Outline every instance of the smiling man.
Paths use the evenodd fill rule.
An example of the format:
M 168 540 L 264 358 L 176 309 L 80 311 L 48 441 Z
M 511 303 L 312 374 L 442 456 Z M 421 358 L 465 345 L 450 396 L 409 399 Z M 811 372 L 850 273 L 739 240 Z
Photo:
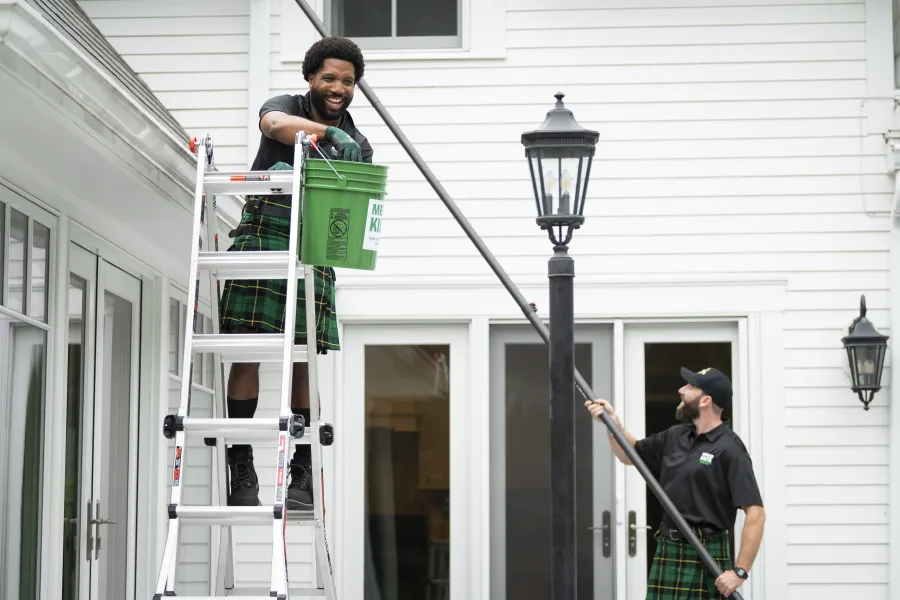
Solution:
M 319 147 L 330 160 L 372 162 L 373 150 L 366 138 L 358 131 L 347 109 L 352 102 L 356 85 L 364 72 L 363 54 L 353 42 L 344 38 L 331 37 L 322 39 L 311 46 L 304 59 L 303 74 L 310 87 L 306 95 L 279 95 L 268 100 L 260 109 L 261 142 L 251 169 L 255 171 L 291 169 L 294 163 L 294 141 L 298 131 L 317 136 Z M 225 281 L 220 304 L 220 329 L 222 333 L 283 333 L 285 310 L 286 280 Z M 230 235 L 235 240 L 228 251 L 286 251 L 288 246 L 291 205 L 290 195 L 249 197 L 243 208 L 241 223 Z M 316 353 L 340 350 L 334 289 L 334 271 L 330 268 L 314 267 L 316 310 Z M 251 446 L 235 445 L 228 449 L 230 483 L 228 505 L 260 506 L 258 477 L 254 465 Z M 256 411 L 259 393 L 259 365 L 255 363 L 236 363 L 231 366 L 227 389 L 227 409 L 229 418 L 252 418 Z M 313 509 L 310 445 L 297 445 L 291 462 L 287 506 L 288 510 L 309 510 Z M 291 407 L 294 413 L 302 416 L 307 424 L 309 419 L 308 363 L 295 363 L 293 370 Z M 294 344 L 306 345 L 305 280 L 299 279 Z M 321 158 L 313 149 L 311 158 Z
M 621 430 L 626 438 L 723 572 L 718 578 L 712 578 L 694 549 L 666 514 L 656 535 L 657 548 L 650 570 L 646 600 L 716 600 L 729 597 L 748 577 L 762 540 L 765 512 L 749 454 L 740 438 L 722 418 L 722 412 L 731 405 L 733 392 L 729 378 L 717 369 L 708 368 L 696 373 L 682 367 L 681 375 L 686 383 L 679 390 L 681 401 L 676 410 L 676 418 L 683 423 L 637 441 L 624 429 L 612 406 L 605 400 L 586 401 L 585 406 L 598 422 L 602 412 L 607 412 Z M 738 508 L 746 514 L 738 560 L 731 562 L 728 535 L 735 522 Z M 631 461 L 610 432 L 608 436 L 613 451 L 622 464 L 631 465 Z

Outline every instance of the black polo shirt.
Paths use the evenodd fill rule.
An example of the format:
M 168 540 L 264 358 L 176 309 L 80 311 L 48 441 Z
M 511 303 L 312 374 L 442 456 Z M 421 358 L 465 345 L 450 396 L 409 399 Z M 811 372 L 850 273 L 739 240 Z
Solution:
M 728 531 L 734 524 L 738 507 L 763 504 L 749 454 L 744 444 L 726 421 L 710 431 L 698 436 L 694 424 L 680 424 L 636 442 L 634 449 L 654 475 L 675 506 L 690 525 Z
M 267 170 L 277 163 L 282 162 L 293 166 L 294 158 L 294 147 L 266 137 L 263 133 L 256 157 L 250 170 Z M 259 112 L 260 119 L 267 113 L 273 111 L 280 111 L 292 116 L 296 116 L 310 120 L 314 120 L 310 106 L 309 93 L 305 95 L 281 95 L 271 98 L 264 103 Z M 345 111 L 337 127 L 352 137 L 361 146 L 363 162 L 372 163 L 373 149 L 366 137 L 362 135 L 356 127 L 350 113 Z M 329 159 L 333 157 L 331 153 L 333 146 L 329 142 L 320 139 L 316 143 Z M 310 158 L 321 158 L 315 150 L 311 150 Z

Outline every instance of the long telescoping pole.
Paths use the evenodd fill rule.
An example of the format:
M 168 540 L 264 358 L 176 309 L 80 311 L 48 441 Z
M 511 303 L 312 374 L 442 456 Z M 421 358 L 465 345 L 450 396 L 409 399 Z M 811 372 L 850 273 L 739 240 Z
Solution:
M 550 340 L 549 331 L 470 224 L 380 101 L 366 81 L 360 80 L 357 85 L 440 198 L 521 309 L 524 315 L 547 344 Z M 722 571 L 661 487 L 612 419 L 604 412 L 600 417 L 603 424 L 607 427 L 678 528 L 694 548 L 709 572 L 718 577 Z M 321 36 L 326 37 L 330 35 L 323 23 L 305 0 L 294 0 Z M 576 367 L 574 371 L 577 388 L 586 399 L 595 400 L 596 396 Z M 730 600 L 744 600 L 737 591 L 730 596 Z

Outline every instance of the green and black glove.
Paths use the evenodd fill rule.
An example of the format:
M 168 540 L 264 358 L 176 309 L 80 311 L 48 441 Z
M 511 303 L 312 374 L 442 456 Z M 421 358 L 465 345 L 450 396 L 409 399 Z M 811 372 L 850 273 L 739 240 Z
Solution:
M 362 154 L 360 145 L 344 131 L 334 126 L 329 126 L 325 132 L 325 137 L 327 141 L 331 142 L 338 151 L 338 159 L 344 161 L 362 162 Z

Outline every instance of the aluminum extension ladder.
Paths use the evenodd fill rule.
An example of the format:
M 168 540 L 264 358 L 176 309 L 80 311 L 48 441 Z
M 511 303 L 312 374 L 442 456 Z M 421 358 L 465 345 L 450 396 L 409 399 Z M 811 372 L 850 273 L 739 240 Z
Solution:
M 167 536 L 153 600 L 174 596 L 182 523 L 222 526 L 215 591 L 212 596 L 176 596 L 184 600 L 262 600 L 319 597 L 336 600 L 333 571 L 325 530 L 321 446 L 333 443 L 333 426 L 321 422 L 317 375 L 315 310 L 306 310 L 307 346 L 294 346 L 292 334 L 295 328 L 298 270 L 304 268 L 306 307 L 315 307 L 313 267 L 298 264 L 299 227 L 305 166 L 316 139 L 301 132 L 296 137 L 293 171 L 219 172 L 214 165 L 212 140 L 209 135 L 191 141 L 192 150 L 198 154 L 192 238 L 199 242 L 192 246 L 188 305 L 194 308 L 186 316 L 180 402 L 177 414 L 164 418 L 164 437 L 175 440 Z M 219 252 L 215 195 L 252 195 L 284 194 L 289 187 L 292 199 L 288 250 L 279 252 Z M 219 281 L 232 279 L 287 279 L 284 334 L 219 334 Z M 282 362 L 280 417 L 276 418 L 226 419 L 223 362 Z M 261 441 L 277 442 L 277 455 L 274 503 L 260 506 L 227 506 L 225 444 L 248 444 Z M 234 589 L 232 525 L 269 525 L 272 530 L 271 589 L 243 593 Z M 219 506 L 182 505 L 186 440 L 201 438 L 217 452 Z M 288 520 L 314 526 L 315 557 L 318 569 L 318 587 L 291 590 L 288 572 L 286 530 Z M 313 511 L 288 511 L 285 505 L 289 471 L 287 453 L 294 444 L 311 444 Z M 214 354 L 214 418 L 195 418 L 191 416 L 192 365 L 195 353 Z M 308 362 L 311 423 L 304 423 L 302 416 L 292 414 L 290 405 L 293 362 Z M 213 334 L 196 334 L 200 270 L 209 271 Z M 208 248 L 214 244 L 214 251 L 203 251 L 204 237 Z

